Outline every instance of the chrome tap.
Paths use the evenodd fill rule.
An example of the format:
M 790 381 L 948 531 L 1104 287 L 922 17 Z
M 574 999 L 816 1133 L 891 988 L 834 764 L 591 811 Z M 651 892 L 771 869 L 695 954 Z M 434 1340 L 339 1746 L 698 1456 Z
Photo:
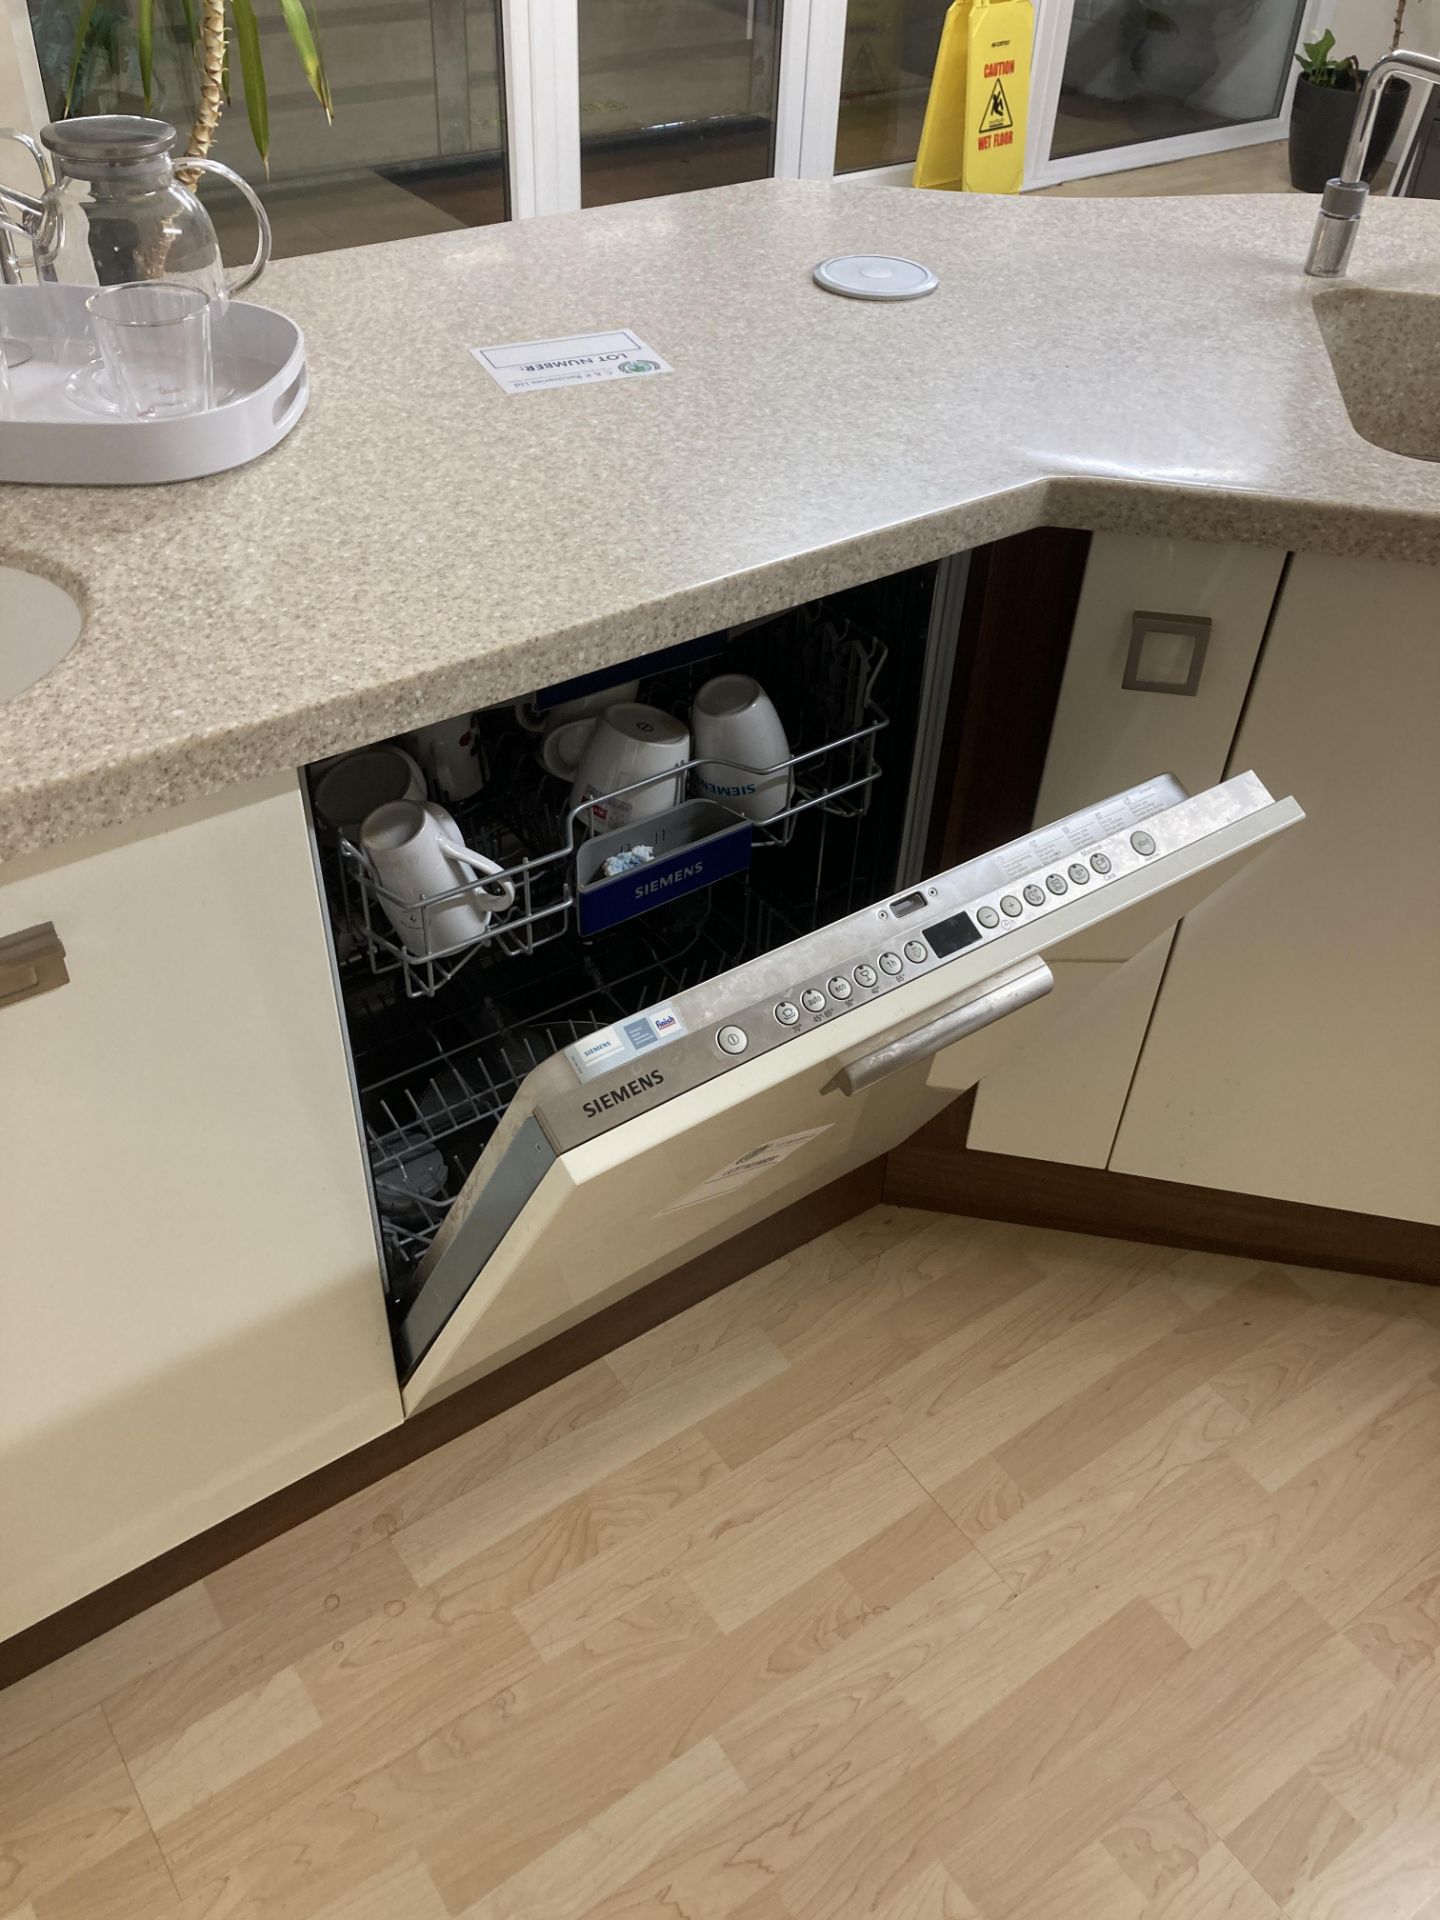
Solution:
M 1339 277 L 1345 275 L 1369 191 L 1363 177 L 1363 167 L 1384 90 L 1392 80 L 1399 78 L 1415 82 L 1427 91 L 1440 83 L 1440 57 L 1398 49 L 1380 58 L 1369 72 L 1361 91 L 1340 174 L 1326 183 L 1304 270 L 1311 277 Z M 1395 169 L 1389 189 L 1392 194 L 1405 184 L 1418 146 L 1418 125 Z

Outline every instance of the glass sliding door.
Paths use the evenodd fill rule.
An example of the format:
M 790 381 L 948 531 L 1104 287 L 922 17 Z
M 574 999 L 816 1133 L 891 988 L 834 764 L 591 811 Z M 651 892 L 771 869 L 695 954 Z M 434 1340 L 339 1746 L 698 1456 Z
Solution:
M 835 163 L 837 174 L 911 163 L 915 158 L 943 22 L 949 0 L 849 0 L 845 19 Z
M 1049 152 L 1053 162 L 1197 135 L 1217 136 L 1206 144 L 1229 144 L 1234 131 L 1280 117 L 1305 0 L 1073 0 Z M 1139 164 L 1138 155 L 1125 154 L 1125 164 Z
M 771 172 L 775 136 L 781 0 L 578 0 L 580 163 L 582 204 L 592 206 L 767 177 Z
M 278 6 L 258 7 L 260 44 L 267 82 L 270 150 L 268 175 L 250 131 L 232 44 L 231 93 L 211 152 L 250 180 L 266 200 L 274 227 L 277 256 L 315 252 L 496 221 L 506 218 L 505 145 L 496 0 L 349 0 L 321 13 L 321 43 L 335 106 L 331 124 L 308 88 Z M 144 111 L 132 7 L 79 0 L 28 0 L 49 113 L 83 113 Z M 198 76 L 180 5 L 154 8 L 154 72 L 150 110 L 188 132 L 199 101 Z M 253 245 L 253 222 L 227 188 L 206 186 L 205 197 L 231 258 Z M 81 51 L 71 86 L 71 67 L 77 42 Z

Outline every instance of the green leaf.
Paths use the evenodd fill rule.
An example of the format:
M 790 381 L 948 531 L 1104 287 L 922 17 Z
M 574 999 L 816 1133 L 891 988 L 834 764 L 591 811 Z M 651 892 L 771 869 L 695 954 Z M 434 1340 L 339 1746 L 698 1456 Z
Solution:
M 183 20 L 186 41 L 192 52 L 198 49 L 200 41 L 199 23 L 194 0 L 180 0 L 180 9 Z
M 304 0 L 279 0 L 281 11 L 311 88 L 324 110 L 328 120 L 333 120 L 333 100 L 318 39 L 318 22 L 313 21 Z
M 144 112 L 149 115 L 152 106 L 154 67 L 154 0 L 136 0 L 135 36 L 142 88 Z
M 74 110 L 77 83 L 88 49 L 91 24 L 96 10 L 97 0 L 84 0 L 77 23 L 70 64 L 68 70 L 64 99 L 64 115 L 68 117 Z
M 258 24 L 252 0 L 231 0 L 231 9 L 235 27 L 234 42 L 240 66 L 248 120 L 254 141 L 268 178 L 269 131 L 268 99 Z

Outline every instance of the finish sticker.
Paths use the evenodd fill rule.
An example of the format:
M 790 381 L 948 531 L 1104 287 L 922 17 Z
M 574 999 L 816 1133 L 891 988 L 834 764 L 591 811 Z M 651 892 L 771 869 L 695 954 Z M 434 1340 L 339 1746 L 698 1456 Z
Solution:
M 506 394 L 513 394 L 618 379 L 633 379 L 673 371 L 670 365 L 631 331 L 626 329 L 504 345 L 470 347 L 470 351 Z

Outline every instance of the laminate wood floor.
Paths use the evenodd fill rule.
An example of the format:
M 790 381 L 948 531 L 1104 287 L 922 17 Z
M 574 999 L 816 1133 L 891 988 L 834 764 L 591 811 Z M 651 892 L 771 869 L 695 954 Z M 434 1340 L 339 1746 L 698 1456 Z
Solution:
M 22 1920 L 851 1920 L 1440 1920 L 1440 1294 L 1422 1288 L 883 1208 L 861 1217 L 0 1694 L 0 1916 Z

